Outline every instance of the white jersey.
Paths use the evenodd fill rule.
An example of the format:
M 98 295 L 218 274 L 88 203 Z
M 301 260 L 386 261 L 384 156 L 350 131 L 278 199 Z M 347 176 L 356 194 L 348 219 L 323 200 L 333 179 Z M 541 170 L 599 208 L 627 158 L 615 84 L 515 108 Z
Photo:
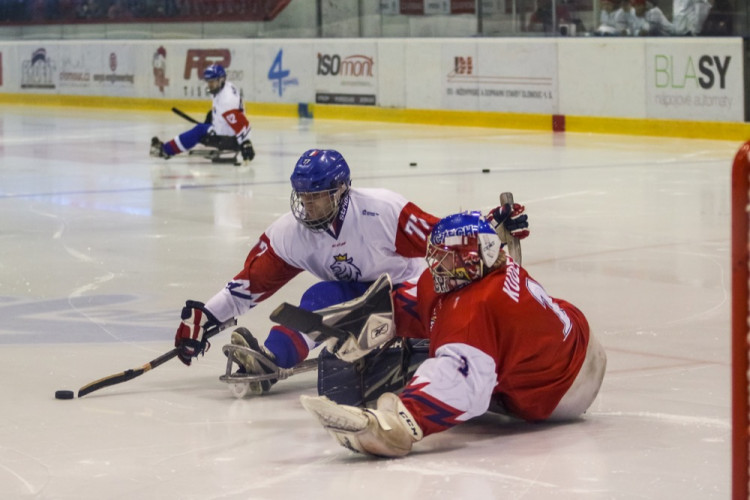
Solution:
M 621 8 L 614 12 L 614 20 L 615 28 L 618 34 L 622 34 L 631 35 L 636 34 L 638 22 L 633 8 L 631 7 L 628 11 Z
M 220 292 L 207 302 L 206 307 L 221 321 L 243 314 L 259 302 L 267 298 L 304 269 L 323 281 L 342 281 L 371 282 L 383 273 L 389 273 L 394 283 L 400 283 L 419 276 L 426 266 L 424 258 L 429 234 L 433 226 L 439 219 L 426 213 L 397 193 L 383 189 L 352 189 L 344 200 L 339 215 L 325 232 L 314 232 L 297 221 L 291 213 L 287 213 L 270 225 L 248 255 L 243 270 Z
M 650 35 L 670 35 L 674 33 L 674 26 L 666 17 L 659 7 L 655 6 L 647 11 L 644 15 L 644 19 L 648 24 L 648 30 Z
M 235 85 L 230 82 L 226 81 L 220 91 L 213 97 L 212 110 L 212 127 L 208 130 L 213 130 L 217 135 L 226 136 L 236 136 L 239 144 L 250 137 L 250 125 L 244 113 L 244 106 L 241 92 Z
M 673 20 L 674 34 L 679 35 L 691 34 L 696 35 L 700 33 L 703 24 L 711 8 L 711 4 L 706 0 L 673 0 Z

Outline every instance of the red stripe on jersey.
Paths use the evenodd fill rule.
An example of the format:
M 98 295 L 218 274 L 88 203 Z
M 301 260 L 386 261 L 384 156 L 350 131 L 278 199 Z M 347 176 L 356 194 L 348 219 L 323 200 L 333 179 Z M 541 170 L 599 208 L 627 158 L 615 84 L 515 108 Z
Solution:
M 463 412 L 437 399 L 422 391 L 423 388 L 429 385 L 429 382 L 414 384 L 413 380 L 403 391 L 400 397 L 404 405 L 416 420 L 423 432 L 425 436 L 446 430 L 460 423 L 457 418 L 461 416 Z
M 222 115 L 226 121 L 230 126 L 235 133 L 237 135 L 243 132 L 246 128 L 249 128 L 249 122 L 246 117 L 242 111 L 238 109 L 234 109 L 226 112 Z
M 243 270 L 235 276 L 234 280 L 246 280 L 250 283 L 248 293 L 261 295 L 254 301 L 259 302 L 267 298 L 302 271 L 302 269 L 289 265 L 275 253 L 265 232 L 256 244 L 250 251 L 246 259 Z

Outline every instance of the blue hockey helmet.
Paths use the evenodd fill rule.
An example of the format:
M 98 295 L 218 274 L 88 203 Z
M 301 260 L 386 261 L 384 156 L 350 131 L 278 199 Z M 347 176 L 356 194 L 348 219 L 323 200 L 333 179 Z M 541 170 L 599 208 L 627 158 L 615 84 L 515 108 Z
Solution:
M 462 287 L 481 278 L 488 272 L 504 262 L 505 257 L 499 237 L 480 212 L 462 212 L 441 219 L 433 228 L 429 238 L 426 258 L 433 280 L 435 291 L 439 293 L 445 293 Z
M 325 230 L 338 213 L 342 202 L 347 195 L 351 183 L 349 166 L 339 151 L 313 149 L 305 152 L 298 160 L 290 178 L 292 189 L 290 204 L 292 212 L 296 219 L 307 227 L 315 231 L 321 231 Z
M 226 72 L 223 66 L 219 64 L 212 64 L 205 69 L 203 73 L 203 79 L 206 81 L 221 78 L 226 78 Z

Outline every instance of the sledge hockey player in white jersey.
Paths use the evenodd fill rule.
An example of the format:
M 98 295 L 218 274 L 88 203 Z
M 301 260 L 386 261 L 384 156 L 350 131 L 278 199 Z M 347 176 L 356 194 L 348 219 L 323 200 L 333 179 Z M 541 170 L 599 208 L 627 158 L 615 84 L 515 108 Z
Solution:
M 322 281 L 310 287 L 301 297 L 300 308 L 312 311 L 360 297 L 382 273 L 388 273 L 396 287 L 410 279 L 418 277 L 425 268 L 424 258 L 428 235 L 438 219 L 396 193 L 383 189 L 351 188 L 350 168 L 338 151 L 313 149 L 306 152 L 299 158 L 291 176 L 291 210 L 270 225 L 250 251 L 243 268 L 226 286 L 205 303 L 188 300 L 183 310 L 175 338 L 179 358 L 187 365 L 206 349 L 205 327 L 242 315 L 273 294 L 305 269 Z M 263 347 L 245 327 L 232 332 L 231 343 L 258 351 L 280 368 L 290 368 L 304 360 L 315 345 L 303 334 L 279 325 L 272 328 Z M 488 216 L 495 225 L 501 224 L 520 239 L 528 235 L 528 223 L 522 205 L 496 207 Z M 249 374 L 269 373 L 254 357 L 247 356 L 240 363 Z M 259 394 L 268 390 L 274 382 L 263 381 L 250 388 L 252 393 Z
M 209 147 L 214 147 L 224 150 L 240 151 L 244 160 L 248 162 L 254 158 L 255 154 L 250 138 L 251 132 L 250 124 L 245 114 L 241 91 L 231 82 L 226 81 L 226 72 L 222 65 L 215 64 L 207 67 L 203 73 L 203 77 L 208 87 L 208 91 L 212 96 L 212 110 L 208 113 L 206 121 L 164 143 L 156 137 L 152 138 L 150 155 L 167 159 L 193 148 L 199 143 Z

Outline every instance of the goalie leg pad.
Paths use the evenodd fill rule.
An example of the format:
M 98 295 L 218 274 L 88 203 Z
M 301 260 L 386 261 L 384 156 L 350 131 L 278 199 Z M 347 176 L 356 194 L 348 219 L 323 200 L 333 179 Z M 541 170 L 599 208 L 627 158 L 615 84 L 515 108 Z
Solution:
M 303 360 L 308 356 L 309 350 L 317 345 L 310 338 L 290 328 L 282 326 L 273 326 L 265 342 L 265 346 L 276 358 L 277 364 L 283 368 L 290 368 Z M 304 292 L 300 300 L 300 308 L 311 311 L 350 300 L 363 294 L 368 288 L 368 283 L 323 281 L 313 285 Z
M 429 357 L 429 340 L 401 339 L 392 345 L 375 351 L 354 363 L 345 362 L 325 350 L 319 355 L 318 374 L 318 394 L 327 397 L 337 403 L 354 406 L 371 407 L 384 392 L 400 392 L 412 377 L 419 365 Z
M 395 327 L 393 318 L 392 284 L 388 274 L 383 274 L 355 299 L 343 302 L 321 309 L 315 310 L 325 324 L 350 333 L 352 337 L 343 341 L 339 339 L 331 339 L 328 344 L 328 348 L 342 360 L 352 362 L 359 360 L 370 352 L 388 343 L 395 335 Z

